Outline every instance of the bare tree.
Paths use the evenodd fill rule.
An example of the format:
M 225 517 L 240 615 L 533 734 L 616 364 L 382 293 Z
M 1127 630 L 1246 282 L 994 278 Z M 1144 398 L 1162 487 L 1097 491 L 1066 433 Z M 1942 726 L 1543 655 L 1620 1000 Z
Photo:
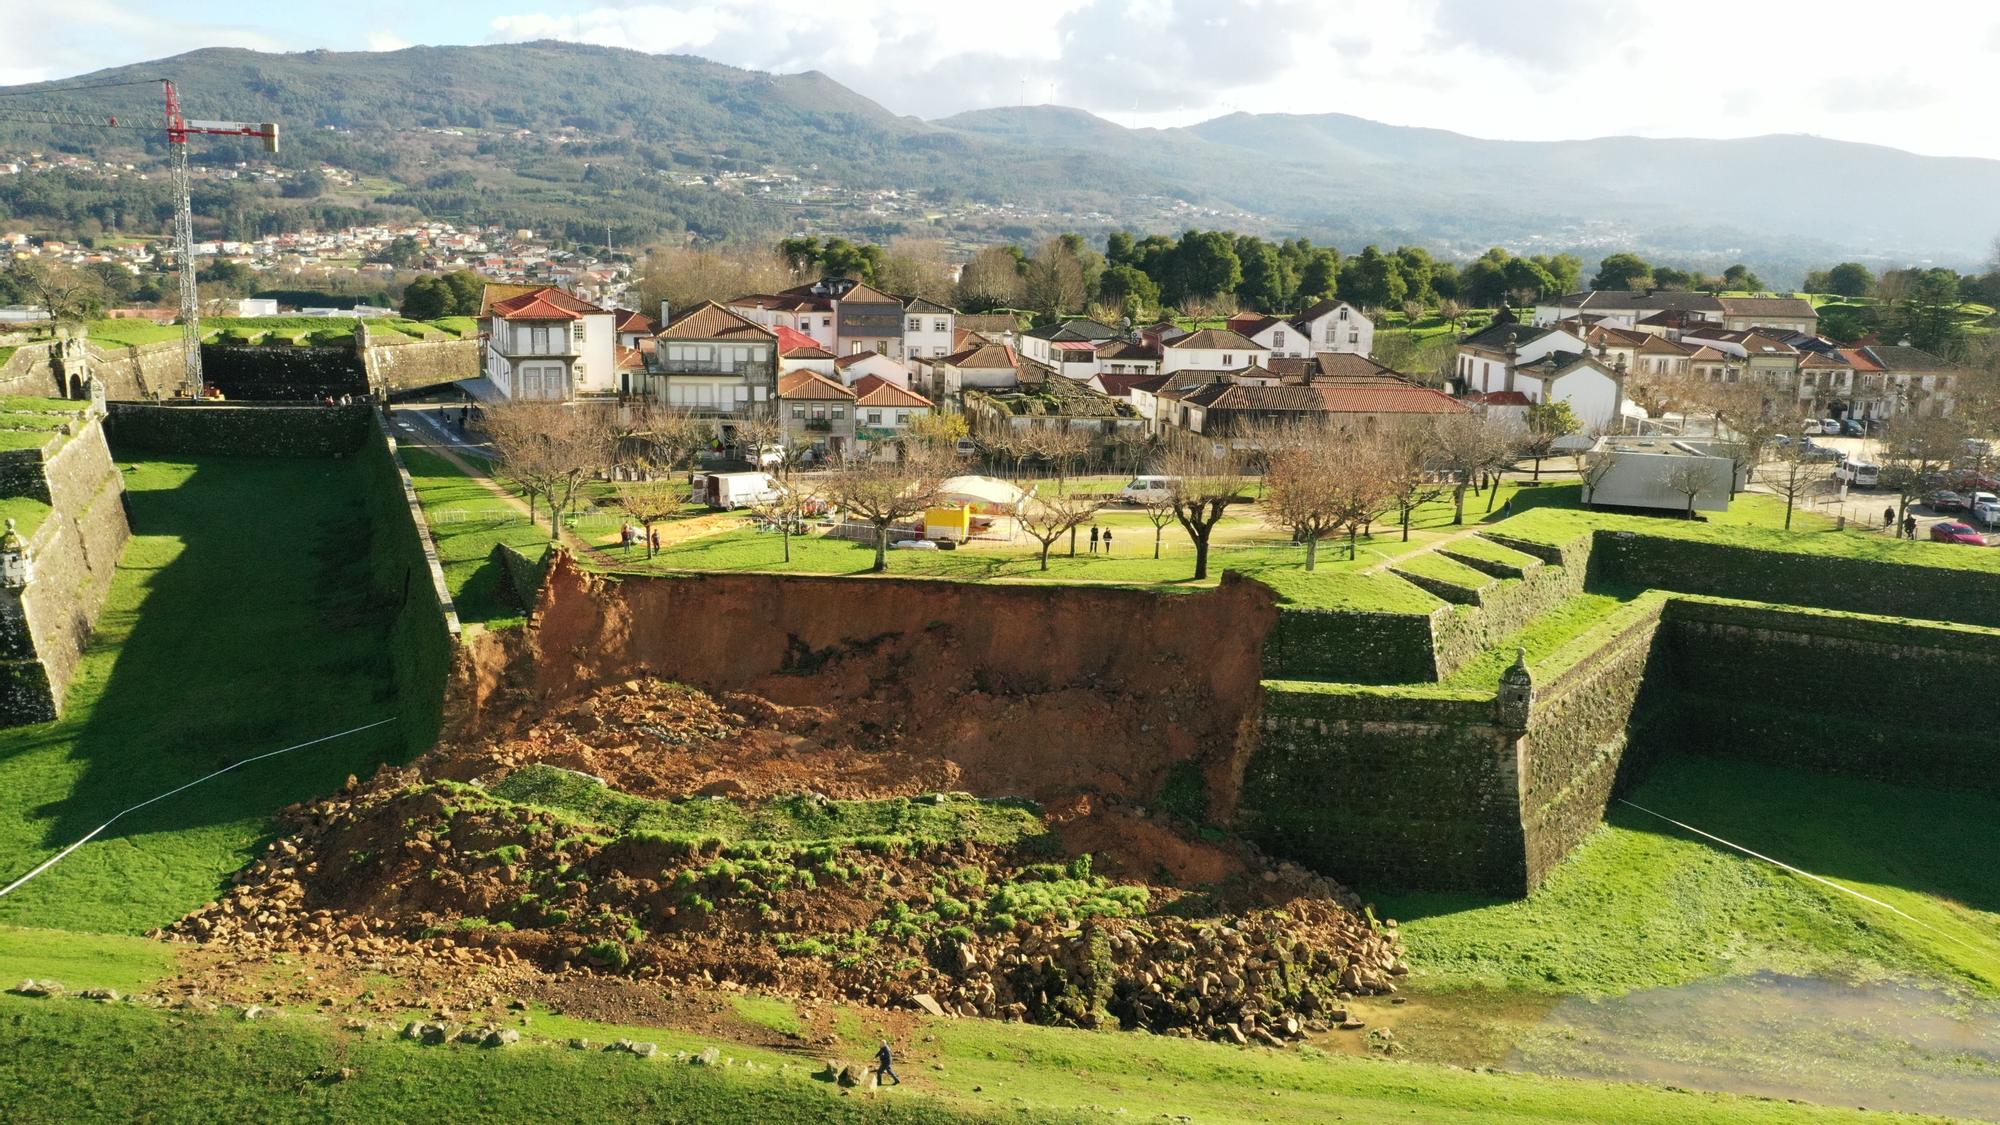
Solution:
M 561 516 L 571 507 L 586 482 L 609 462 L 613 449 L 614 429 L 609 410 L 599 406 L 546 401 L 521 400 L 487 408 L 484 421 L 499 457 L 499 471 L 529 495 L 533 517 L 533 497 L 539 496 L 548 502 L 551 538 L 559 537 Z
M 1431 423 L 1429 437 L 1438 466 L 1453 475 L 1454 526 L 1464 522 L 1465 493 L 1478 476 L 1510 463 L 1516 446 L 1514 433 L 1495 419 L 1469 412 L 1435 416 Z
M 897 523 L 920 515 L 935 502 L 946 472 L 942 459 L 921 450 L 911 450 L 908 455 L 896 461 L 865 460 L 844 462 L 825 478 L 825 495 L 847 518 L 871 525 L 875 534 L 875 559 L 872 572 L 885 572 L 890 529 Z
M 1056 477 L 1059 491 L 1066 491 L 1067 478 L 1077 462 L 1088 454 L 1092 445 L 1091 437 L 1082 431 L 1052 424 L 1035 424 L 1013 430 L 1007 445 L 1019 461 L 1040 460 Z
M 109 291 L 103 279 L 90 271 L 34 258 L 16 257 L 8 269 L 6 281 L 46 311 L 53 325 L 75 324 L 88 320 L 99 314 L 109 296 Z
M 1448 298 L 1441 301 L 1438 307 L 1438 314 L 1450 327 L 1452 333 L 1455 337 L 1466 315 L 1466 307 L 1457 300 Z
M 768 247 L 668 247 L 649 251 L 642 266 L 639 287 L 647 312 L 657 311 L 660 301 L 666 301 L 672 316 L 708 301 L 723 302 L 747 293 L 772 292 L 792 283 L 790 266 Z
M 1305 570 L 1315 570 L 1318 541 L 1345 529 L 1349 536 L 1349 558 L 1355 557 L 1355 536 L 1394 502 L 1384 449 L 1372 441 L 1321 442 L 1282 452 L 1273 462 L 1267 474 L 1263 504 L 1277 522 L 1292 531 L 1295 541 L 1303 541 L 1307 549 Z
M 665 405 L 651 399 L 639 399 L 622 407 L 618 437 L 619 452 L 628 463 L 643 472 L 671 472 L 689 460 L 713 439 L 713 426 L 709 420 L 697 418 L 684 408 Z
M 1582 484 L 1582 502 L 1586 505 L 1593 504 L 1596 487 L 1612 472 L 1619 460 L 1619 451 L 1611 446 L 1581 451 L 1577 454 L 1577 471 Z
M 783 444 L 784 434 L 782 424 L 774 415 L 758 414 L 737 423 L 735 427 L 735 441 L 740 450 L 745 452 L 747 460 L 755 467 L 761 468 L 764 452 L 778 448 Z
M 804 533 L 807 520 L 821 508 L 821 501 L 815 488 L 801 481 L 797 486 L 787 482 L 784 486 L 763 493 L 751 503 L 751 510 L 757 518 L 776 528 L 781 538 L 784 563 L 789 564 L 792 560 L 790 540 L 794 535 Z
M 647 480 L 629 480 L 619 482 L 615 490 L 616 504 L 623 513 L 640 524 L 643 530 L 649 559 L 655 556 L 653 533 L 654 525 L 680 512 L 687 502 L 689 489 L 685 481 L 672 477 L 661 477 Z
M 1892 420 L 1884 429 L 1881 440 L 1884 464 L 1880 483 L 1898 493 L 1898 521 L 1906 516 L 1911 501 L 1933 483 L 1937 474 L 1950 467 L 1962 453 L 1964 439 L 1970 434 L 1963 420 L 1949 417 L 1903 415 Z
M 1048 570 L 1049 556 L 1053 543 L 1066 534 L 1072 537 L 1071 555 L 1074 556 L 1074 537 L 1077 528 L 1092 519 L 1103 507 L 1102 501 L 1088 500 L 1072 495 L 1059 495 L 1053 498 L 1037 497 L 1027 502 L 1018 518 L 1020 527 L 1040 545 L 1040 570 Z
M 1211 535 L 1230 506 L 1244 502 L 1235 454 L 1228 446 L 1216 444 L 1205 438 L 1195 437 L 1183 441 L 1162 457 L 1162 474 L 1169 478 L 1174 516 L 1188 534 L 1195 550 L 1195 581 L 1207 578 Z
M 1058 316 L 1080 310 L 1087 296 L 1084 264 L 1061 238 L 1051 238 L 1043 243 L 1026 266 L 1024 274 L 1024 297 L 1028 307 L 1046 315 Z
M 1712 475 L 1707 466 L 1707 458 L 1688 457 L 1679 460 L 1667 473 L 1665 483 L 1670 490 L 1686 497 L 1685 518 L 1692 520 L 1696 518 L 1695 506 L 1699 498 L 1710 489 Z
M 1810 457 L 1801 440 L 1779 446 L 1773 459 L 1759 469 L 1760 481 L 1786 502 L 1785 529 L 1791 529 L 1794 509 L 1798 503 L 1816 493 L 1832 476 L 1831 462 Z
M 877 277 L 877 286 L 887 292 L 906 297 L 915 296 L 940 304 L 951 304 L 954 285 L 948 247 L 940 240 L 898 236 L 890 241 Z
M 1695 404 L 1712 412 L 1717 424 L 1718 438 L 1725 427 L 1729 432 L 1725 445 L 1733 463 L 1732 494 L 1755 474 L 1773 440 L 1786 429 L 1787 423 L 1771 406 L 1762 389 L 1753 383 L 1712 383 L 1696 387 L 1694 394 Z
M 1394 426 L 1383 436 L 1382 445 L 1385 482 L 1392 505 L 1398 512 L 1403 542 L 1409 541 L 1413 513 L 1416 509 L 1443 496 L 1449 489 L 1435 469 L 1436 459 L 1428 424 L 1411 420 Z
M 1156 561 L 1161 557 L 1164 526 L 1176 520 L 1174 496 L 1170 493 L 1163 494 L 1148 490 L 1138 502 L 1147 521 L 1155 528 L 1155 552 L 1153 557 Z

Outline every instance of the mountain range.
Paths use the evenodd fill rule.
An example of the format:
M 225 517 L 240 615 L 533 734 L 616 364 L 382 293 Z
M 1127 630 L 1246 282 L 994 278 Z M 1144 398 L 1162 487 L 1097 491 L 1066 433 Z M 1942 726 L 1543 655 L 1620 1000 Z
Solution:
M 1792 135 L 1725 140 L 1614 138 L 1553 142 L 1491 140 L 1334 114 L 1232 114 L 1183 128 L 1131 129 L 1070 107 L 987 108 L 930 121 L 896 114 L 820 73 L 772 75 L 693 58 L 554 42 L 362 52 L 266 53 L 222 47 L 1 92 L 0 109 L 49 107 L 157 121 L 157 95 L 143 87 L 79 88 L 145 77 L 174 78 L 192 115 L 281 121 L 287 142 L 279 161 L 301 169 L 325 162 L 360 174 L 358 185 L 331 198 L 352 208 L 616 227 L 627 242 L 682 229 L 707 238 L 754 238 L 799 229 L 877 238 L 916 232 L 966 241 L 1035 237 L 1057 231 L 1219 226 L 1334 243 L 1420 244 L 1447 254 L 1474 254 L 1494 243 L 1525 251 L 1632 249 L 1699 267 L 1741 259 L 1777 275 L 1844 256 L 1972 266 L 2000 231 L 2000 161 L 1920 156 L 1890 148 Z M 0 117 L 0 146 L 158 158 L 160 140 L 149 130 L 62 130 Z M 757 171 L 799 176 L 774 188 L 714 180 Z M 247 146 L 221 142 L 200 149 L 210 162 L 249 159 Z M 0 207 L 36 217 L 1 191 Z M 856 200 L 896 191 L 884 207 Z M 285 200 L 267 204 L 282 226 Z

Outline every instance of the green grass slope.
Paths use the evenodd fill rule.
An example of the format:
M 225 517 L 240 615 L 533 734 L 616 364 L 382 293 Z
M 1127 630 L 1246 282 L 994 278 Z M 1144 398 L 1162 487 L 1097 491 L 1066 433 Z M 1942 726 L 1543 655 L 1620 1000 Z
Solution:
M 369 591 L 367 523 L 354 462 L 220 458 L 139 464 L 127 474 L 134 535 L 121 561 L 98 631 L 72 685 L 62 720 L 0 731 L 0 882 L 10 881 L 126 807 L 244 758 L 391 716 L 398 706 L 380 649 L 390 619 Z M 270 813 L 285 804 L 337 788 L 348 773 L 366 774 L 391 751 L 394 728 L 383 728 L 245 768 L 130 816 L 0 904 L 0 923 L 129 933 L 161 925 L 209 899 L 266 834 Z

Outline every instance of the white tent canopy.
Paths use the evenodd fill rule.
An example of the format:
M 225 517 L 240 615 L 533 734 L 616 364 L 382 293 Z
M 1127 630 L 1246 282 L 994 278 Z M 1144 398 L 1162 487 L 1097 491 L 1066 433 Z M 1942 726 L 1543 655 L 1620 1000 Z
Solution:
M 1027 498 L 1027 494 L 1009 482 L 995 478 L 977 475 L 962 475 L 946 479 L 940 486 L 938 504 L 942 506 L 971 505 L 975 510 L 1016 513 Z

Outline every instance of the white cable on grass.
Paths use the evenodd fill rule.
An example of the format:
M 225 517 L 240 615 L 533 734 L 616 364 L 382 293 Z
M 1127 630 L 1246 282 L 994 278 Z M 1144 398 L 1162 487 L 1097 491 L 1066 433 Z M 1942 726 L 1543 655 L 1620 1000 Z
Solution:
M 242 766 L 379 727 L 395 721 L 399 717 L 393 717 L 242 760 L 120 811 L 105 822 L 4 888 L 0 888 L 0 897 L 5 897 L 52 867 L 124 816 Z
M 1915 917 L 1893 905 L 1846 886 L 1771 857 L 1767 856 L 1625 799 L 1616 797 L 1616 801 L 1736 851 L 1771 864 L 1789 872 L 1840 891 L 1898 915 L 1915 924 L 1981 953 L 1987 952 L 1978 946 Z

